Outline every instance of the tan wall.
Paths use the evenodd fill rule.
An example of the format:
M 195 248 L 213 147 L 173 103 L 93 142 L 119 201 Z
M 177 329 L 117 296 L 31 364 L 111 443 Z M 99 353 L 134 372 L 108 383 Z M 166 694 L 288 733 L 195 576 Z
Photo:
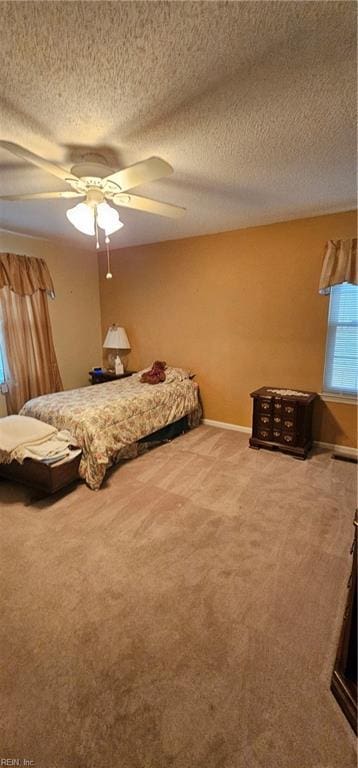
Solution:
M 56 294 L 55 300 L 49 299 L 49 308 L 54 342 L 59 366 L 65 389 L 74 388 L 88 384 L 88 370 L 102 359 L 97 257 L 95 252 L 81 250 L 60 242 L 53 243 L 47 240 L 0 232 L 0 250 L 43 258 L 48 266 L 54 283 Z M 5 398 L 0 395 L 0 416 L 5 414 Z
M 200 386 L 206 417 L 247 426 L 251 425 L 251 404 L 249 392 L 262 385 L 301 388 L 321 392 L 325 347 L 328 298 L 318 295 L 318 283 L 325 240 L 356 236 L 356 213 L 348 212 L 223 233 L 118 250 L 112 254 L 113 281 L 105 280 L 105 257 L 100 255 L 100 290 L 103 337 L 110 323 L 117 322 L 126 328 L 132 347 L 128 363 L 131 368 L 144 367 L 157 358 L 195 371 Z M 356 445 L 355 405 L 320 403 L 315 416 L 315 439 L 345 445 Z

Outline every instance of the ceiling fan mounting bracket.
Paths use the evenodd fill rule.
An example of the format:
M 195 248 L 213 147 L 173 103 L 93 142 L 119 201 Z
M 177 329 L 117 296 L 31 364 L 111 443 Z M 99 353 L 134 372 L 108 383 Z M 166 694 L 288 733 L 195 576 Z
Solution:
M 85 161 L 75 165 L 71 168 L 71 174 L 79 178 L 93 177 L 101 179 L 111 174 L 115 171 L 106 164 L 102 163 L 87 161 Z
M 121 187 L 114 182 L 107 179 L 102 179 L 101 177 L 91 176 L 84 176 L 79 179 L 65 179 L 71 186 L 74 189 L 81 194 L 86 194 L 91 189 L 95 189 L 99 190 L 107 197 L 112 197 L 116 194 L 121 191 Z

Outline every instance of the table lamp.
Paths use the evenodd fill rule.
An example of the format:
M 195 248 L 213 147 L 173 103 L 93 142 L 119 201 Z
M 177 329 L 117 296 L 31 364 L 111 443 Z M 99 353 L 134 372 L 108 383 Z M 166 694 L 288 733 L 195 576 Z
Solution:
M 123 364 L 119 356 L 119 350 L 125 350 L 130 349 L 130 344 L 125 329 L 114 324 L 113 323 L 108 330 L 105 340 L 103 344 L 103 348 L 114 350 L 114 352 L 108 354 L 108 363 L 110 369 L 116 369 L 116 373 L 123 373 Z

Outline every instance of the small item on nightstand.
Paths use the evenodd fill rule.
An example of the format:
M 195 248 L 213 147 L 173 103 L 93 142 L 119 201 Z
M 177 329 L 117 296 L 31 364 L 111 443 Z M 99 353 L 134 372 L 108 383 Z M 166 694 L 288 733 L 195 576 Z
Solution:
M 117 355 L 115 359 L 115 374 L 118 375 L 122 374 L 124 373 L 124 369 L 123 365 L 119 356 Z

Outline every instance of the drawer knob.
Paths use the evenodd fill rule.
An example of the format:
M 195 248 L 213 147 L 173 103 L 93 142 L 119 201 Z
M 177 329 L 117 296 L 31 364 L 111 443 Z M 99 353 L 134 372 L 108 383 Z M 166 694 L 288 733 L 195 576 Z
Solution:
M 269 404 L 267 403 L 262 403 L 262 406 L 263 410 L 268 410 L 269 408 Z
M 284 435 L 284 438 L 285 442 L 289 443 L 292 442 L 293 439 L 292 436 Z
M 262 423 L 269 423 L 269 417 L 265 416 L 262 416 L 261 419 Z
M 279 423 L 281 422 L 281 418 L 279 417 L 274 417 L 274 421 L 275 423 Z
M 294 412 L 294 408 L 290 406 L 286 406 L 285 409 L 286 412 L 288 413 L 292 413 Z
M 285 421 L 284 420 L 284 425 L 289 428 L 293 426 L 293 422 L 291 421 L 287 421 L 289 420 Z
M 267 437 L 269 433 L 267 431 L 263 430 L 258 433 L 263 437 Z

